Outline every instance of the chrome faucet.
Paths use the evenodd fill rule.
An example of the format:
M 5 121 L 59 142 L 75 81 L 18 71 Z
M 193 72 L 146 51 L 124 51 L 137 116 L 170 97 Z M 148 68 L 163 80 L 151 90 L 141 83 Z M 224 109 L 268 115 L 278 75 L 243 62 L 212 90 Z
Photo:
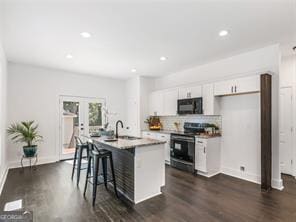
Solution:
M 116 123 L 116 134 L 115 135 L 117 139 L 118 137 L 118 125 L 120 122 L 122 129 L 123 127 L 123 122 L 120 120 L 119 119 Z

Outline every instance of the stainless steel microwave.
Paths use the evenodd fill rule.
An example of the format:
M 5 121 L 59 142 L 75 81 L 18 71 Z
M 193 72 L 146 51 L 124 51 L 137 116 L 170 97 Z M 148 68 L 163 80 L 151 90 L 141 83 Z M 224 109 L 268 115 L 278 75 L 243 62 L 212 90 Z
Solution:
M 178 114 L 203 114 L 203 109 L 202 105 L 203 105 L 202 101 L 202 97 L 197 97 L 199 98 L 182 99 L 178 100 L 177 105 L 178 106 L 177 109 Z

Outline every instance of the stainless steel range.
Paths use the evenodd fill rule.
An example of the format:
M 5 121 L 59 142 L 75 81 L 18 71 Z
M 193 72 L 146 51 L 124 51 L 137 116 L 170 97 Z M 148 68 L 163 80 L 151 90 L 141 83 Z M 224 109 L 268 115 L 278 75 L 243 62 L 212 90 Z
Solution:
M 195 136 L 201 133 L 204 133 L 206 128 L 208 124 L 202 123 L 195 123 L 185 122 L 184 125 L 184 132 L 176 133 L 172 133 L 171 136 L 170 150 L 171 160 L 171 166 L 178 168 L 185 171 L 194 172 L 195 158 Z

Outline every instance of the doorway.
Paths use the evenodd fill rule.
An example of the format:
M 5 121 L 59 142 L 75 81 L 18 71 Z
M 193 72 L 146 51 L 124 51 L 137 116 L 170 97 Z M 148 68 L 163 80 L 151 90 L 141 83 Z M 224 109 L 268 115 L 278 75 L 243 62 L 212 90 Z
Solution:
M 60 121 L 59 134 L 60 140 L 59 144 L 60 152 L 60 160 L 65 159 L 70 159 L 74 157 L 75 149 L 76 145 L 75 140 L 75 136 L 81 137 L 82 136 L 87 136 L 95 134 L 102 127 L 104 123 L 103 112 L 103 106 L 105 106 L 105 100 L 97 98 L 78 97 L 68 96 L 60 96 L 59 103 L 60 101 L 60 107 L 59 111 Z
M 292 107 L 293 103 L 292 96 L 292 89 L 291 87 L 287 87 L 285 88 L 281 88 L 280 91 L 280 130 L 280 148 L 279 152 L 280 160 L 280 167 L 281 173 L 292 175 L 293 173 L 292 169 L 293 159 L 293 149 L 292 151 L 293 144 L 292 140 L 293 136 L 293 120 Z

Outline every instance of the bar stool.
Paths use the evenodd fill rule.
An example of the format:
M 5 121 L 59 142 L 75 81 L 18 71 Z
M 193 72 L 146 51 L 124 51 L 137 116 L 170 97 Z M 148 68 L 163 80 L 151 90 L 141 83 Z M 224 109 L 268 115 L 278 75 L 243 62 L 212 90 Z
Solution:
M 83 157 L 83 151 L 86 150 L 87 158 L 88 160 L 89 154 L 89 146 L 87 143 L 83 143 L 79 137 L 75 136 L 74 138 L 75 138 L 76 145 L 75 150 L 73 166 L 72 170 L 72 174 L 71 179 L 73 180 L 75 168 L 77 171 L 77 182 L 76 180 L 77 186 L 79 186 L 80 176 L 80 171 L 83 170 L 88 169 L 86 168 L 82 168 L 81 165 Z M 77 168 L 76 165 L 76 161 L 77 163 Z
M 88 165 L 87 169 L 85 185 L 84 190 L 84 195 L 85 197 L 87 186 L 87 184 L 90 183 L 93 185 L 92 202 L 93 207 L 95 205 L 97 186 L 98 185 L 104 184 L 106 189 L 108 190 L 107 183 L 112 181 L 114 190 L 117 198 L 118 198 L 115 175 L 114 170 L 112 154 L 112 152 L 108 150 L 104 149 L 100 149 L 94 144 L 89 142 L 90 149 L 89 147 L 90 154 L 88 158 Z M 108 179 L 107 166 L 107 159 L 109 159 L 110 167 L 111 169 L 112 179 Z M 102 160 L 101 163 L 102 161 L 103 174 L 99 174 L 99 166 L 100 159 Z M 99 176 L 103 176 L 103 182 L 98 181 L 98 177 L 101 177 Z M 91 172 L 91 167 L 92 169 L 92 175 Z M 92 182 L 91 180 L 92 177 Z

